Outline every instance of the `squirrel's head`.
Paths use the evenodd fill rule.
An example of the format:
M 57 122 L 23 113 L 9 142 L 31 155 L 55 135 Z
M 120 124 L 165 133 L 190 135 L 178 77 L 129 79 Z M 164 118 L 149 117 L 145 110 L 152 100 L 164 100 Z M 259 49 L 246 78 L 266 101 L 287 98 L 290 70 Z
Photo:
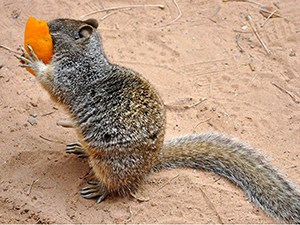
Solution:
M 101 73 L 102 68 L 110 65 L 106 57 L 103 49 L 100 35 L 97 31 L 98 23 L 95 19 L 91 19 L 83 21 L 68 19 L 56 19 L 48 22 L 48 24 L 53 43 L 53 47 L 54 53 L 52 59 L 52 64 L 54 68 L 54 73 L 57 90 L 56 91 L 62 99 L 72 96 L 70 93 L 80 92 L 84 86 L 91 81 L 96 79 Z
M 98 22 L 94 19 L 89 19 L 84 21 L 69 19 L 56 19 L 48 22 L 48 24 L 53 42 L 54 50 L 54 55 L 58 53 L 58 58 L 64 57 L 65 58 L 81 58 L 78 56 L 83 55 L 87 56 L 92 53 L 95 56 L 99 51 L 99 54 L 104 56 L 103 48 L 99 34 L 97 32 Z

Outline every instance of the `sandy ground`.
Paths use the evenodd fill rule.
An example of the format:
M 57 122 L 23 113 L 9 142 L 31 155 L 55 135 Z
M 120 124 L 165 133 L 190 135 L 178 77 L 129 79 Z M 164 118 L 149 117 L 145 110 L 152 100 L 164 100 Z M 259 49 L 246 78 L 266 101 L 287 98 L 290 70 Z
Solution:
M 127 66 L 143 74 L 158 90 L 167 105 L 167 138 L 195 132 L 216 131 L 237 137 L 258 148 L 260 153 L 272 159 L 271 163 L 296 184 L 300 187 L 300 137 L 300 58 L 300 6 L 297 0 L 273 1 L 256 0 L 278 9 L 282 17 L 270 19 L 261 27 L 266 19 L 261 13 L 258 5 L 245 2 L 213 0 L 177 0 L 182 15 L 177 21 L 172 22 L 179 14 L 176 6 L 172 0 L 135 1 L 56 0 L 48 1 L 30 0 L 2 0 L 0 4 L 1 28 L 0 44 L 16 50 L 23 42 L 24 25 L 29 16 L 49 20 L 60 17 L 78 18 L 96 10 L 119 6 L 155 4 L 164 4 L 164 10 L 157 7 L 142 7 L 97 13 L 91 16 L 98 19 L 106 51 L 112 62 Z M 0 150 L 0 223 L 273 223 L 277 223 L 252 204 L 240 189 L 225 179 L 211 173 L 186 169 L 179 169 L 150 174 L 138 195 L 149 201 L 141 201 L 131 198 L 109 198 L 98 206 L 94 200 L 81 199 L 78 189 L 85 185 L 89 169 L 87 161 L 63 153 L 66 144 L 77 140 L 74 130 L 57 126 L 56 121 L 67 118 L 62 108 L 53 102 L 32 76 L 19 66 L 12 53 L 0 48 Z M 252 16 L 262 39 L 273 55 L 268 56 L 244 19 L 247 14 Z M 175 106 L 193 106 L 184 110 Z M 201 104 L 194 104 L 205 98 Z M 28 119 L 36 124 L 30 125 Z

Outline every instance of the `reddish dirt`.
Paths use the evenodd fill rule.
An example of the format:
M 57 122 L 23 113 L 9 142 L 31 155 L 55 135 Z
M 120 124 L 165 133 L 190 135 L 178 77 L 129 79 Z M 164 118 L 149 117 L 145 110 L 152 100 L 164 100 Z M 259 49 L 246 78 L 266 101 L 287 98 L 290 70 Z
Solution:
M 99 31 L 102 35 L 105 49 L 111 61 L 131 68 L 143 74 L 157 89 L 168 106 L 167 115 L 167 138 L 195 132 L 215 131 L 234 136 L 260 149 L 260 153 L 272 159 L 271 164 L 278 168 L 296 185 L 300 187 L 300 158 L 299 154 L 300 138 L 300 44 L 300 6 L 297 0 L 276 1 L 256 0 L 263 4 L 277 8 L 282 17 L 270 19 L 261 27 L 266 19 L 259 11 L 259 5 L 246 2 L 213 0 L 176 0 L 183 15 L 176 21 L 166 26 L 179 15 L 176 6 L 172 0 L 136 1 L 53 0 L 45 1 L 6 0 L 0 2 L 1 28 L 0 44 L 15 49 L 23 43 L 24 25 L 29 16 L 47 20 L 64 17 L 77 19 L 93 11 L 116 6 L 152 4 L 162 4 L 166 8 L 142 7 L 106 12 L 99 12 L 91 16 L 100 21 Z M 110 197 L 98 206 L 94 200 L 85 200 L 80 197 L 79 189 L 85 185 L 89 167 L 87 161 L 63 153 L 65 144 L 76 140 L 75 131 L 55 125 L 57 121 L 68 117 L 60 106 L 50 100 L 48 95 L 28 72 L 21 68 L 11 52 L 0 47 L 0 150 L 0 223 L 222 223 L 277 223 L 247 200 L 244 193 L 229 181 L 209 172 L 186 169 L 178 169 L 150 174 L 138 195 L 149 200 L 141 202 L 132 198 Z M 245 18 L 248 14 L 252 16 L 262 39 L 273 54 L 269 57 L 251 30 Z M 188 109 L 179 109 L 177 105 L 192 105 L 204 98 L 203 102 Z M 37 124 L 30 125 L 27 120 L 34 115 Z

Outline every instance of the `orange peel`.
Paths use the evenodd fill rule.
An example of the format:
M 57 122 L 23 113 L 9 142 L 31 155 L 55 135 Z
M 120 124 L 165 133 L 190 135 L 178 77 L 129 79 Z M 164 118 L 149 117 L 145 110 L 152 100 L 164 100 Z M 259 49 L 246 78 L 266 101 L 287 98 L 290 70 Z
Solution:
M 51 59 L 53 55 L 53 45 L 52 38 L 50 34 L 49 28 L 46 21 L 42 20 L 38 20 L 33 17 L 29 17 L 27 21 L 25 29 L 24 42 L 24 46 L 26 51 L 30 54 L 30 52 L 28 48 L 28 45 L 30 45 L 39 59 L 43 61 L 46 64 L 50 63 Z M 26 68 L 29 72 L 35 75 L 34 71 L 28 68 Z

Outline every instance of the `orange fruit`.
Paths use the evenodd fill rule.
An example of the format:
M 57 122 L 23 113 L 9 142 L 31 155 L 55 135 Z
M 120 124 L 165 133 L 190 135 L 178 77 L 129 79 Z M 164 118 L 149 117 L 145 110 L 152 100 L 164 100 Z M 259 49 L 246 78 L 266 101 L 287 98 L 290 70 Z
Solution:
M 51 36 L 49 30 L 49 28 L 46 21 L 42 20 L 38 20 L 33 17 L 29 17 L 27 21 L 25 29 L 24 42 L 24 46 L 26 51 L 30 54 L 29 50 L 27 46 L 30 45 L 39 59 L 43 61 L 46 65 L 50 62 L 53 55 L 53 44 Z M 26 68 L 29 72 L 35 75 L 33 70 Z

